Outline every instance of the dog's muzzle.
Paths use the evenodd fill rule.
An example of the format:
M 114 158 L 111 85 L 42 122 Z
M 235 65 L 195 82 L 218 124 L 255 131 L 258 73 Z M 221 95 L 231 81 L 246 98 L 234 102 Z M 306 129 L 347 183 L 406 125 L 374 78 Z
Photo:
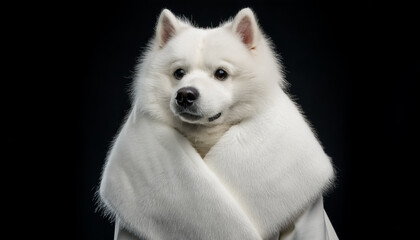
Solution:
M 175 98 L 177 107 L 178 114 L 185 119 L 192 121 L 196 121 L 202 118 L 202 116 L 198 114 L 196 114 L 197 110 L 195 105 L 194 104 L 198 99 L 200 95 L 198 90 L 196 88 L 192 87 L 183 87 L 178 90 Z M 215 121 L 217 119 L 221 116 L 221 112 L 209 118 L 208 119 L 209 122 Z

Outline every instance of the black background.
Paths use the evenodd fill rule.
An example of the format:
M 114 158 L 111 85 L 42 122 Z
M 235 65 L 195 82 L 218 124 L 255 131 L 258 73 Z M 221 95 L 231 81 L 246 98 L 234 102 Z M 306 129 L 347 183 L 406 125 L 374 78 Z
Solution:
M 34 85 L 45 90 L 37 92 L 46 108 L 42 122 L 52 131 L 47 149 L 52 158 L 36 165 L 43 170 L 39 176 L 51 197 L 39 199 L 42 206 L 36 216 L 41 216 L 45 208 L 52 210 L 54 217 L 49 217 L 47 225 L 63 234 L 57 238 L 82 239 L 113 239 L 113 225 L 96 210 L 95 195 L 100 179 L 100 174 L 109 146 L 130 107 L 128 91 L 137 60 L 153 32 L 157 17 L 163 8 L 168 8 L 178 15 L 183 15 L 202 27 L 215 26 L 233 16 L 243 7 L 251 7 L 256 13 L 263 30 L 271 39 L 282 58 L 287 80 L 291 85 L 289 91 L 301 106 L 317 133 L 328 155 L 332 157 L 337 171 L 336 187 L 325 197 L 325 207 L 340 239 L 372 239 L 387 238 L 404 239 L 411 228 L 409 217 L 416 211 L 417 188 L 416 162 L 418 155 L 413 154 L 418 146 L 414 115 L 418 110 L 417 82 L 419 78 L 418 15 L 414 6 L 370 1 L 341 3 L 320 1 L 117 1 L 107 3 L 103 2 L 47 4 L 40 7 L 44 10 L 32 14 L 37 21 L 27 20 L 32 31 L 23 34 L 36 40 L 35 54 L 22 54 L 17 57 L 29 57 L 41 79 Z M 46 226 L 36 229 L 40 234 Z M 22 66 L 29 61 L 19 61 Z M 43 128 L 37 134 L 42 136 Z M 42 176 L 45 171 L 49 177 Z M 45 143 L 37 143 L 45 147 Z

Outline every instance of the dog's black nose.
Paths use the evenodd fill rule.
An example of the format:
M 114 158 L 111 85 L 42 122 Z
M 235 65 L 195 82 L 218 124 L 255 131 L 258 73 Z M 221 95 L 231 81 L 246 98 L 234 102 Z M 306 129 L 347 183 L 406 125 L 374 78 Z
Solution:
M 186 87 L 179 89 L 177 92 L 176 101 L 178 105 L 184 107 L 188 107 L 192 105 L 198 98 L 199 97 L 199 93 L 197 89 L 192 87 Z

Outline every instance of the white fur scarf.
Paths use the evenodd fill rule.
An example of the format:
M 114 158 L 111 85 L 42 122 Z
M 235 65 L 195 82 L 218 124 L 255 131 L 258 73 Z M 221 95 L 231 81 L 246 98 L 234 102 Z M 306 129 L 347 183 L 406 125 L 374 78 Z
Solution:
M 295 105 L 284 92 L 279 89 L 278 98 L 258 114 L 230 128 L 203 159 L 199 155 L 187 139 L 176 130 L 154 120 L 138 111 L 132 111 L 118 136 L 108 157 L 100 188 L 100 195 L 106 209 L 118 218 L 125 228 L 138 237 L 149 239 L 267 239 L 284 230 L 309 208 L 320 198 L 333 179 L 333 167 L 310 128 Z

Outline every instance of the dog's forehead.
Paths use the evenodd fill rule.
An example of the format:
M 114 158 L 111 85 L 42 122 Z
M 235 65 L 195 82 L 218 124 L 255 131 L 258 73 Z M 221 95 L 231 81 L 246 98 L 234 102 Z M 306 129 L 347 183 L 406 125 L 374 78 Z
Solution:
M 241 43 L 235 35 L 228 29 L 222 27 L 209 29 L 197 28 L 191 27 L 181 32 L 179 41 L 186 43 L 191 43 L 191 45 L 184 44 L 184 46 L 192 48 L 203 48 L 207 46 L 214 48 L 215 46 L 220 47 L 232 45 L 232 43 L 236 44 Z
M 208 60 L 214 59 L 216 60 L 222 58 L 227 59 L 242 55 L 241 53 L 247 53 L 246 48 L 242 43 L 239 38 L 228 29 L 222 27 L 210 29 L 195 28 L 191 27 L 183 31 L 176 37 L 173 40 L 171 48 L 175 56 L 182 58 L 187 58 L 193 60 L 197 63 L 201 60 L 205 59 Z
M 175 48 L 180 50 L 181 51 L 187 51 L 185 52 L 196 51 L 202 49 L 207 39 L 208 31 L 201 29 L 191 27 L 191 28 L 186 29 L 181 32 L 174 38 L 174 42 Z

